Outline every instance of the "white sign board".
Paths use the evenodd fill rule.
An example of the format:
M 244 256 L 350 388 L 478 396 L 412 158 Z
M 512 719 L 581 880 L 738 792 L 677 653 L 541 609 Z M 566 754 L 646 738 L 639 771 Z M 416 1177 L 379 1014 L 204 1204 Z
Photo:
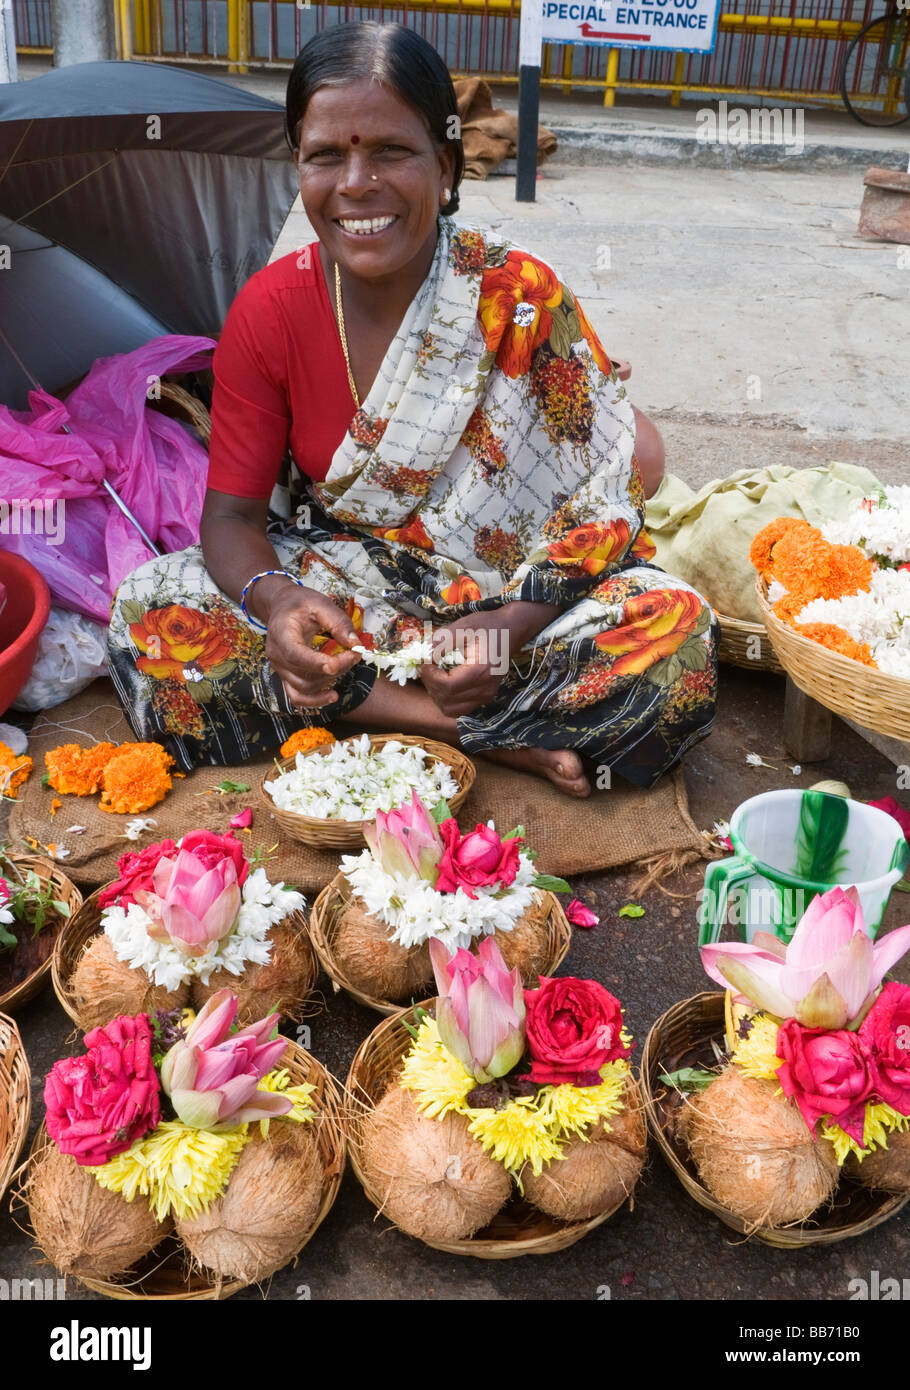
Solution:
M 546 43 L 593 45 L 701 52 L 712 52 L 716 42 L 720 0 L 596 0 L 542 0 L 542 41 Z

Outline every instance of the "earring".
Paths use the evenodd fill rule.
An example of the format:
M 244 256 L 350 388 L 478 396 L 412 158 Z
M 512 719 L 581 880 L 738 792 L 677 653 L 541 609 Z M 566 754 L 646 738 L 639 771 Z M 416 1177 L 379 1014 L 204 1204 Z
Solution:
M 447 187 L 442 190 L 441 199 L 441 203 L 445 204 L 449 202 L 451 197 L 451 190 Z

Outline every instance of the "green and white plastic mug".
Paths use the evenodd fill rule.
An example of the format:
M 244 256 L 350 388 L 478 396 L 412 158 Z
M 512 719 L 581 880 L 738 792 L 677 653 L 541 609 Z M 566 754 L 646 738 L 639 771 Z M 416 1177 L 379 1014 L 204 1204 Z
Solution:
M 873 939 L 880 927 L 891 889 L 904 873 L 910 850 L 898 823 L 885 812 L 854 800 L 822 792 L 791 789 L 770 792 L 748 799 L 737 808 L 730 821 L 730 837 L 735 854 L 708 865 L 699 913 L 699 945 L 719 941 L 726 920 L 739 927 L 743 940 L 751 941 L 756 931 L 773 932 L 786 943 L 812 899 L 835 886 L 855 886 L 859 892 L 867 931 Z

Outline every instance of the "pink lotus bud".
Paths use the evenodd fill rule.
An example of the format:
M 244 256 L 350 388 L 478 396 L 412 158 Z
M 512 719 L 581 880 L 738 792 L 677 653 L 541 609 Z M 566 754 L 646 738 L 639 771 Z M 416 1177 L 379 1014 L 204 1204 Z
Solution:
M 436 1011 L 437 1024 L 443 1044 L 479 1082 L 484 1083 L 510 1072 L 520 1061 L 525 1049 L 525 1008 L 523 988 L 518 968 L 508 971 L 492 936 L 481 941 L 476 957 L 462 948 L 450 958 L 444 945 L 436 939 L 430 940 L 430 953 L 439 996 Z
M 239 914 L 242 898 L 235 863 L 224 857 L 208 869 L 193 852 L 181 849 L 174 858 L 160 858 L 153 872 L 153 892 L 138 889 L 133 896 L 153 921 L 148 933 L 156 940 L 168 940 L 187 955 L 200 955 L 214 942 L 219 941 L 231 931 Z
M 437 826 L 426 810 L 416 793 L 412 790 L 411 802 L 389 812 L 377 812 L 375 826 L 364 827 L 364 836 L 373 856 L 387 873 L 399 873 L 410 878 L 423 878 L 435 884 L 438 863 L 443 849 L 443 843 Z

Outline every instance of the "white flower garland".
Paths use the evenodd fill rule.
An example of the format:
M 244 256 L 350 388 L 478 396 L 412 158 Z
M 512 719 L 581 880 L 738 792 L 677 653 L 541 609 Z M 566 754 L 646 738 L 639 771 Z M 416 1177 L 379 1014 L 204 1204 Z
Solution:
M 878 668 L 886 673 L 905 678 L 910 677 L 910 572 L 883 568 L 872 573 L 869 589 L 835 599 L 816 599 L 807 604 L 793 619 L 798 624 L 822 623 L 835 625 L 846 631 L 855 641 L 867 643 Z
M 420 667 L 431 662 L 433 657 L 433 648 L 431 640 L 415 639 L 396 651 L 370 650 L 362 646 L 355 646 L 350 649 L 359 654 L 363 662 L 374 667 L 391 681 L 403 687 L 407 681 L 418 678 Z M 462 651 L 456 648 L 443 654 L 438 663 L 443 670 L 464 663 L 466 658 Z
M 267 784 L 276 807 L 307 816 L 354 821 L 373 820 L 378 810 L 386 812 L 409 801 L 412 788 L 428 808 L 456 795 L 459 788 L 447 763 L 429 761 L 427 751 L 418 745 L 404 745 L 396 739 L 374 750 L 367 735 L 332 745 L 324 755 L 297 753 L 294 768 L 282 773 Z
M 242 903 L 237 921 L 231 933 L 196 957 L 188 956 L 168 941 L 157 941 L 147 934 L 151 919 L 139 904 L 131 903 L 126 909 L 114 905 L 103 912 L 102 925 L 118 959 L 132 968 L 143 970 L 155 984 L 172 991 L 196 976 L 206 986 L 215 970 L 223 969 L 239 977 L 248 964 L 267 964 L 271 957 L 272 943 L 268 938 L 269 929 L 291 913 L 305 907 L 305 899 L 300 893 L 269 882 L 264 869 L 258 868 L 250 872 L 242 889 Z
M 902 564 L 910 560 L 910 486 L 894 486 L 884 487 L 884 496 L 870 499 L 857 505 L 848 517 L 826 523 L 821 528 L 823 537 L 833 544 L 856 545 L 870 558 L 887 560 L 895 564 Z
M 537 872 L 529 855 L 519 852 L 519 865 L 515 880 L 506 889 L 499 885 L 475 888 L 477 898 L 472 900 L 460 886 L 454 893 L 440 893 L 427 881 L 384 871 L 367 848 L 358 855 L 342 855 L 341 869 L 370 914 L 390 927 L 390 939 L 407 948 L 420 945 L 434 937 L 442 941 L 451 953 L 460 948 L 467 948 L 474 939 L 498 931 L 509 932 L 540 896 L 540 890 L 532 886 Z

